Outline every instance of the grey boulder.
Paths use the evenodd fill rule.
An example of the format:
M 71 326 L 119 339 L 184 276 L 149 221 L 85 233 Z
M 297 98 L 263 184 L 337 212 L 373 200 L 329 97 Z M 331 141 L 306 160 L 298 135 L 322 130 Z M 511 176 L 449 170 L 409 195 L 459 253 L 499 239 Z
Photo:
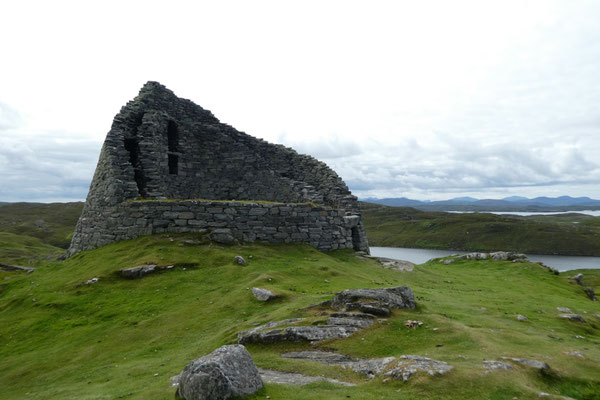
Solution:
M 240 265 L 244 265 L 243 266 L 247 264 L 246 260 L 242 257 L 242 256 L 239 255 L 235 256 L 235 262 Z
M 278 296 L 266 289 L 262 288 L 258 288 L 254 287 L 256 288 L 252 288 L 252 292 L 255 297 L 260 301 L 264 301 L 265 302 L 271 300 L 276 299 Z
M 242 398 L 255 393 L 263 387 L 263 382 L 257 369 L 248 351 L 241 345 L 226 345 L 217 349 L 210 354 L 195 360 L 185 367 L 179 378 L 179 383 L 176 395 L 180 398 L 186 400 L 221 400 L 233 398 Z
M 349 289 L 335 294 L 332 303 L 332 308 L 340 310 L 353 309 L 352 303 L 366 304 L 380 308 L 415 309 L 415 302 L 414 293 L 408 286 L 376 289 Z

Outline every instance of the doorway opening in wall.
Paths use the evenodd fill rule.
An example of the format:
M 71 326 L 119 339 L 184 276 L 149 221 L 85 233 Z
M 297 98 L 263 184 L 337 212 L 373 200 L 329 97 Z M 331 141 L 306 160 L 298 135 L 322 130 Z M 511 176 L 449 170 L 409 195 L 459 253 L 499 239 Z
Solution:
M 352 239 L 353 247 L 354 250 L 360 250 L 360 236 L 358 226 L 356 226 L 351 228 Z

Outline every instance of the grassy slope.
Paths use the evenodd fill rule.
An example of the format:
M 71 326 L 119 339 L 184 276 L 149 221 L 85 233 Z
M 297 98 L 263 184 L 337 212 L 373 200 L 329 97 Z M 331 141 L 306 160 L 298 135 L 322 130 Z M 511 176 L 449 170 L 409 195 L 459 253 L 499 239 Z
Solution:
M 362 203 L 364 223 L 370 245 L 423 248 L 438 248 L 475 251 L 490 251 L 499 250 L 543 254 L 581 255 L 600 256 L 600 218 L 578 214 L 571 214 L 556 216 L 516 217 L 481 213 L 459 214 L 436 212 L 425 212 L 406 207 L 389 207 Z
M 298 316 L 319 317 L 316 312 L 299 312 L 298 308 L 332 297 L 325 293 L 351 288 L 408 285 L 416 292 L 418 309 L 397 311 L 390 319 L 344 340 L 325 342 L 314 347 L 337 350 L 360 358 L 418 353 L 451 363 L 456 369 L 442 377 L 417 376 L 407 384 L 379 379 L 371 381 L 342 368 L 279 358 L 279 352 L 312 348 L 309 344 L 248 346 L 258 366 L 329 376 L 360 383 L 352 389 L 319 382 L 302 388 L 271 384 L 251 398 L 293 399 L 472 398 L 533 398 L 541 391 L 592 399 L 599 389 L 600 364 L 600 320 L 591 315 L 600 312 L 600 305 L 586 299 L 579 288 L 562 276 L 555 276 L 537 265 L 487 261 L 462 261 L 448 265 L 432 263 L 417 267 L 411 273 L 383 269 L 373 261 L 356 258 L 350 251 L 322 253 L 308 246 L 272 246 L 254 245 L 225 247 L 207 243 L 189 246 L 182 241 L 199 236 L 168 236 L 160 235 L 117 243 L 38 268 L 33 274 L 0 272 L 0 399 L 113 399 L 122 396 L 132 399 L 172 399 L 174 391 L 167 378 L 180 372 L 190 360 L 208 353 L 223 344 L 236 342 L 236 332 L 258 323 Z M 508 356 L 546 360 L 555 371 L 548 376 L 523 368 L 485 375 L 481 367 L 482 360 Z M 144 263 L 177 264 L 178 268 L 138 280 L 124 280 L 114 275 L 115 270 Z M 281 300 L 267 304 L 256 301 L 247 289 L 255 286 L 266 287 L 284 296 Z M 579 324 L 557 319 L 556 306 L 569 307 L 585 316 L 587 323 Z M 427 327 L 410 330 L 402 325 L 406 319 L 421 319 Z M 237 253 L 246 257 L 250 265 L 243 267 L 232 263 Z M 97 276 L 101 281 L 88 287 L 81 282 Z M 585 353 L 585 359 L 563 354 L 575 350 Z M 529 322 L 517 322 L 516 314 L 528 315 Z M 548 337 L 550 333 L 561 340 Z

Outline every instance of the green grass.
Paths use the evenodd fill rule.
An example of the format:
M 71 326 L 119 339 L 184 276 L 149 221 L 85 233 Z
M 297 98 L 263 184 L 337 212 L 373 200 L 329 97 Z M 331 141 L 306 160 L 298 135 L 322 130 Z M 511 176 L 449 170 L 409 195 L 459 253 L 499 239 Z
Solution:
M 322 253 L 308 246 L 290 245 L 217 246 L 198 235 L 158 235 L 117 243 L 76 255 L 63 262 L 45 262 L 32 274 L 0 271 L 0 399 L 149 399 L 174 399 L 174 390 L 168 380 L 190 362 L 224 344 L 236 343 L 236 332 L 267 321 L 304 316 L 319 320 L 318 310 L 297 311 L 302 307 L 331 298 L 331 294 L 344 289 L 408 285 L 416 292 L 418 309 L 395 311 L 392 317 L 344 340 L 327 341 L 314 346 L 307 344 L 255 345 L 247 346 L 258 366 L 293 372 L 322 375 L 358 383 L 357 387 L 342 387 L 321 382 L 303 387 L 269 384 L 251 399 L 332 399 L 445 398 L 534 399 L 540 391 L 580 398 L 600 399 L 600 320 L 592 315 L 600 312 L 600 304 L 589 301 L 565 275 L 557 276 L 536 264 L 487 261 L 459 261 L 448 266 L 435 261 L 417 267 L 411 273 L 382 269 L 375 261 L 358 258 L 350 251 Z M 408 383 L 365 378 L 348 370 L 305 361 L 280 359 L 280 352 L 312 348 L 333 349 L 355 357 L 375 357 L 418 354 L 454 364 L 455 369 L 443 377 L 416 376 Z M 554 371 L 547 375 L 518 366 L 513 371 L 484 374 L 481 361 L 502 356 L 522 357 L 547 361 Z M 173 265 L 177 268 L 136 280 L 121 279 L 114 271 L 146 263 Z M 283 297 L 272 303 L 257 302 L 248 289 L 257 286 L 270 289 Z M 568 307 L 584 316 L 588 323 L 578 324 L 557 318 L 557 307 Z M 402 323 L 409 318 L 424 321 L 424 328 L 408 329 Z M 249 264 L 243 267 L 234 263 L 235 254 L 244 256 Z M 584 359 L 566 355 L 567 351 L 582 351 Z M 92 286 L 82 284 L 95 276 L 101 280 Z M 516 321 L 516 314 L 527 315 L 529 322 Z M 198 244 L 183 243 L 189 239 L 200 239 Z
M 363 211 L 363 222 L 371 246 L 381 246 L 446 249 L 473 251 L 512 251 L 535 254 L 548 254 L 600 256 L 600 218 L 579 214 L 569 214 L 553 216 L 540 216 L 524 217 L 478 213 L 467 213 L 463 214 L 421 211 L 407 207 L 391 207 L 362 203 Z

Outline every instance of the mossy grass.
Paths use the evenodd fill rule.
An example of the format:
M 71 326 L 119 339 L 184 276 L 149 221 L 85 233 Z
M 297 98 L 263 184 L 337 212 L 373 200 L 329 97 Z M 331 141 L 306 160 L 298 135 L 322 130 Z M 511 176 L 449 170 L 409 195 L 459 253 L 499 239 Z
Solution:
M 416 293 L 418 307 L 414 310 L 396 310 L 392 316 L 346 339 L 326 341 L 315 345 L 304 343 L 247 346 L 255 361 L 261 367 L 341 379 L 358 384 L 354 388 L 320 382 L 303 387 L 269 384 L 250 399 L 389 399 L 536 398 L 539 391 L 592 400 L 600 394 L 600 321 L 594 314 L 600 313 L 600 304 L 589 301 L 564 275 L 556 276 L 537 264 L 462 260 L 448 265 L 435 261 L 416 267 L 412 273 L 384 269 L 374 260 L 364 259 L 347 250 L 323 253 L 308 246 L 255 244 L 223 246 L 207 241 L 203 235 L 152 235 L 80 253 L 62 262 L 45 262 L 32 274 L 0 271 L 0 399 L 114 399 L 174 399 L 174 390 L 168 378 L 180 372 L 186 364 L 224 344 L 235 343 L 237 332 L 268 321 L 307 316 L 312 323 L 322 318 L 317 309 L 300 309 L 330 299 L 335 292 L 350 288 L 408 286 Z M 456 368 L 440 378 L 419 374 L 406 383 L 376 377 L 373 381 L 343 368 L 280 358 L 280 353 L 304 349 L 335 350 L 354 357 L 377 357 L 416 354 L 448 362 Z M 484 359 L 497 359 L 503 356 L 529 358 L 548 362 L 553 369 L 548 375 L 517 365 L 513 371 L 486 373 L 481 366 Z M 133 280 L 121 279 L 116 270 L 145 264 L 172 265 L 176 268 Z M 260 303 L 251 295 L 251 287 L 264 287 L 283 296 L 275 302 Z M 585 317 L 586 323 L 576 323 L 560 319 L 555 307 L 567 307 Z M 424 327 L 409 329 L 402 323 L 409 319 L 424 321 Z M 249 265 L 241 266 L 234 262 L 236 254 L 245 257 Z M 574 351 L 583 352 L 585 359 L 565 353 Z M 517 314 L 527 315 L 529 321 L 516 321 Z M 96 284 L 83 284 L 94 276 L 100 278 Z

